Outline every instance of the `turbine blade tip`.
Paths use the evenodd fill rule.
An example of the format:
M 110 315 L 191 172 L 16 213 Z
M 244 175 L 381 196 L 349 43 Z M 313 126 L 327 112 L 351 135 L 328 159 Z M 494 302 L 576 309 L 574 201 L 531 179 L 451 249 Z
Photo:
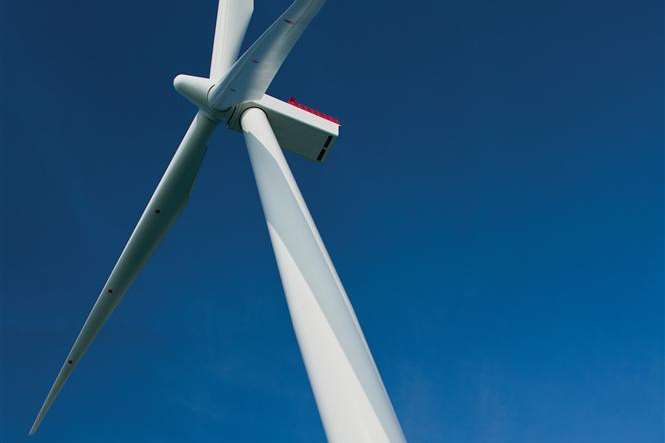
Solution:
M 28 437 L 33 435 L 37 432 L 41 424 L 43 417 L 43 416 L 41 409 L 40 412 L 35 419 L 28 433 Z

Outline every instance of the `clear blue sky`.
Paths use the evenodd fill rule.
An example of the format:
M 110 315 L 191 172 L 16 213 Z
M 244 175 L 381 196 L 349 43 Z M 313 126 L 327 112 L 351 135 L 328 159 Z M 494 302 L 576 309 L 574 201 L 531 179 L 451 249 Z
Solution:
M 268 92 L 283 99 L 291 96 L 342 119 L 342 135 L 323 167 L 294 156 L 288 158 L 353 303 L 410 442 L 491 443 L 663 442 L 664 50 L 662 1 L 566 1 L 366 2 L 329 0 L 291 55 Z M 40 1 L 2 3 L 1 19 L 2 227 L 2 442 L 21 442 L 89 310 L 195 111 L 171 86 L 178 73 L 207 74 L 217 1 Z M 325 439 L 291 327 L 242 136 L 220 128 L 213 140 L 188 206 L 64 388 L 33 442 L 181 442 L 185 441 L 318 442 Z M 258 0 L 247 41 L 255 39 L 289 2 Z

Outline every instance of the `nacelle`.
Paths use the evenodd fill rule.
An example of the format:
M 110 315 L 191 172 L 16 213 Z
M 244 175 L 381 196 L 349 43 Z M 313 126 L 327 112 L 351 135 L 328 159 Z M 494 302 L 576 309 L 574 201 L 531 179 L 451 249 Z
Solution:
M 296 102 L 292 98 L 288 103 L 266 94 L 261 99 L 247 102 L 236 105 L 228 120 L 228 126 L 232 129 L 242 132 L 240 125 L 240 117 L 245 110 L 254 107 L 262 109 L 266 114 L 275 135 L 280 146 L 313 161 L 322 162 L 326 159 L 339 134 L 340 125 L 338 120 Z

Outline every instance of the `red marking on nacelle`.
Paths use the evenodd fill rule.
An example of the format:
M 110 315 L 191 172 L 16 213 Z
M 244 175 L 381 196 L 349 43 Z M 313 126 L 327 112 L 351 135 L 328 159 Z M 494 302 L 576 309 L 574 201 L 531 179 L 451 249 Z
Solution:
M 288 103 L 298 108 L 306 111 L 327 120 L 339 125 L 341 124 L 340 120 L 327 114 L 321 112 L 299 102 L 293 97 L 288 98 Z

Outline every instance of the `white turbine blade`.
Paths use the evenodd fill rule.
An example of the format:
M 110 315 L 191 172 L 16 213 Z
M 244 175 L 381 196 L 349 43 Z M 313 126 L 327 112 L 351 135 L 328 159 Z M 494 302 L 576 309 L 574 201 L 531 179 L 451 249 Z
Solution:
M 219 0 L 219 1 L 210 71 L 210 79 L 215 82 L 222 78 L 236 60 L 243 40 L 252 15 L 254 3 L 253 0 Z
M 233 105 L 244 101 L 260 99 L 266 91 L 282 64 L 294 45 L 310 22 L 326 0 L 296 0 L 259 38 L 234 64 L 224 78 L 210 91 L 209 98 L 210 105 L 219 110 L 224 110 Z
M 108 317 L 121 300 L 125 292 L 186 203 L 206 149 L 206 142 L 217 124 L 199 112 L 192 122 L 165 173 L 156 189 L 85 322 L 43 404 L 30 430 L 31 435 L 35 433 L 48 410 L 75 366 L 79 361 Z
M 242 114 L 241 122 L 286 297 L 292 321 L 327 437 L 330 442 L 405 442 L 404 436 L 376 366 L 350 303 L 277 141 L 265 113 L 257 108 L 250 108 Z

